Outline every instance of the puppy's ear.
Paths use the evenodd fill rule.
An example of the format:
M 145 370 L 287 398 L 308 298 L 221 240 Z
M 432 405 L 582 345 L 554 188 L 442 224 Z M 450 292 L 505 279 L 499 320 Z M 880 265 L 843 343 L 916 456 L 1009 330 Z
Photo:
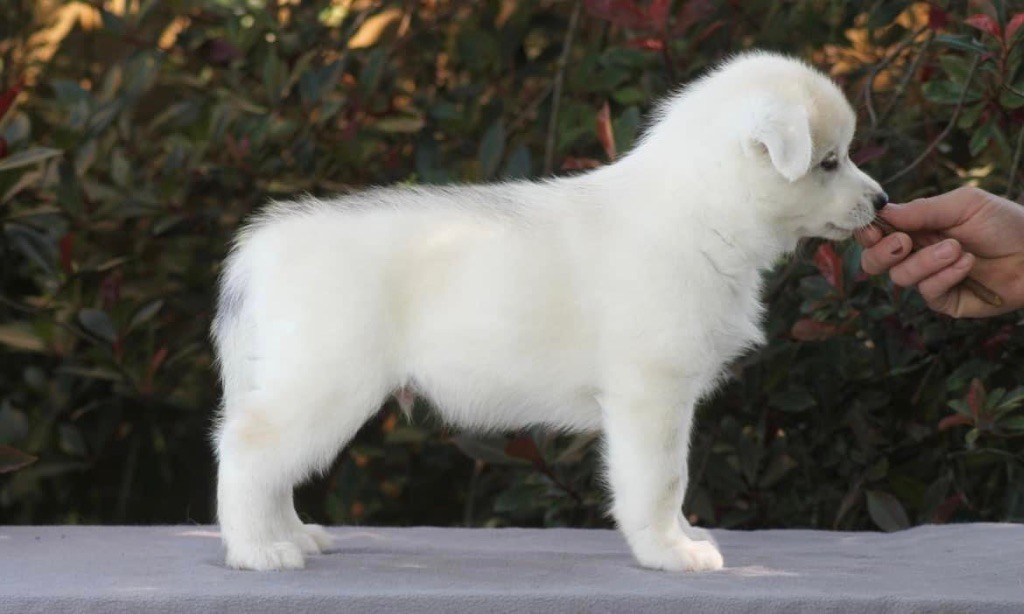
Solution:
M 810 122 L 806 109 L 800 104 L 771 100 L 773 101 L 759 101 L 750 123 L 749 144 L 759 148 L 763 147 L 777 171 L 792 183 L 807 173 L 810 168 L 813 150 L 813 145 L 810 128 Z

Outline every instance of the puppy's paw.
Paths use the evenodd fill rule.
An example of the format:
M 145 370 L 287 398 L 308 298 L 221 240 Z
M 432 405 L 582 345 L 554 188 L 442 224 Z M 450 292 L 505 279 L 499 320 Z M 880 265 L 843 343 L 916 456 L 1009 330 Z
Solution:
M 333 542 L 333 538 L 324 528 L 319 525 L 313 524 L 303 524 L 293 536 L 293 540 L 304 554 L 317 554 L 321 553 L 330 547 Z
M 693 541 L 685 538 L 665 544 L 650 544 L 634 549 L 634 554 L 641 565 L 648 568 L 670 571 L 712 571 L 722 569 L 724 562 L 723 557 L 714 544 L 709 541 Z
M 238 546 L 228 546 L 226 562 L 227 566 L 236 569 L 263 571 L 303 569 L 305 564 L 303 553 L 298 545 L 289 541 L 278 541 L 265 543 L 248 543 Z

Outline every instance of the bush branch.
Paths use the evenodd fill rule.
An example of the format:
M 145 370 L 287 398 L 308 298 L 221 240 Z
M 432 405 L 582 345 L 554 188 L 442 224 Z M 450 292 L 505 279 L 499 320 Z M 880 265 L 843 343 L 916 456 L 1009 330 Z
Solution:
M 556 74 L 553 89 L 552 107 L 547 132 L 543 171 L 544 175 L 550 175 L 553 170 L 553 163 L 556 141 L 557 121 L 564 82 L 564 78 L 572 43 L 582 8 L 582 0 L 576 0 L 571 14 L 561 55 L 558 61 Z
M 964 106 L 976 70 L 981 62 L 981 57 L 976 55 L 972 63 L 966 78 L 962 91 L 952 115 L 948 123 L 942 131 L 925 149 L 921 154 L 908 165 L 883 181 L 883 184 L 888 184 L 902 177 L 915 168 L 932 153 L 937 146 L 947 137 L 954 127 Z

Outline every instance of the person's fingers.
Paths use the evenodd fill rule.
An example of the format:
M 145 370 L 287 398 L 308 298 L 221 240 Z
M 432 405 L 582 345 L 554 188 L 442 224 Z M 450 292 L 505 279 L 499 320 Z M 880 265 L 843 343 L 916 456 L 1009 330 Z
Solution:
M 866 273 L 874 275 L 883 273 L 904 260 L 911 251 L 912 243 L 910 237 L 903 233 L 895 233 L 878 241 L 872 246 L 862 252 L 861 261 L 862 268 Z
M 873 225 L 869 225 L 858 229 L 854 231 L 854 237 L 859 244 L 866 248 L 872 247 L 880 241 L 884 235 L 880 229 Z
M 974 255 L 965 251 L 954 263 L 921 281 L 917 286 L 918 290 L 929 306 L 936 311 L 954 316 L 961 316 L 959 302 L 963 299 L 962 293 L 953 290 L 969 275 L 975 261 Z
M 976 188 L 965 187 L 933 197 L 917 199 L 905 204 L 891 204 L 882 209 L 880 215 L 896 227 L 906 231 L 929 230 L 942 230 L 956 226 L 967 220 L 984 200 Z
M 928 278 L 957 261 L 963 251 L 959 243 L 951 238 L 918 251 L 900 263 L 892 267 L 889 272 L 891 280 L 898 285 L 906 287 L 913 286 Z

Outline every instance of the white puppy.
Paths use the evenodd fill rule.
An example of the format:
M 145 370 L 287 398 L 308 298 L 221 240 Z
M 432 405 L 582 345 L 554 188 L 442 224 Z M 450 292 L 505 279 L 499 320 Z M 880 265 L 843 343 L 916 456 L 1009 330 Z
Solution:
M 305 553 L 319 552 L 330 540 L 320 527 L 302 524 L 293 506 L 293 486 L 323 469 L 390 394 L 407 387 L 431 402 L 446 422 L 469 429 L 519 429 L 536 423 L 567 431 L 602 430 L 614 518 L 641 566 L 669 570 L 721 569 L 724 559 L 705 532 L 690 527 L 680 511 L 687 483 L 687 455 L 695 404 L 719 381 L 726 363 L 762 340 L 761 272 L 805 235 L 841 239 L 871 220 L 887 197 L 847 156 L 856 118 L 843 94 L 828 78 L 798 61 L 762 52 L 736 57 L 666 101 L 636 149 L 613 165 L 570 178 L 480 186 L 378 189 L 336 199 L 274 204 L 247 225 L 225 265 L 214 333 L 224 385 L 224 406 L 216 437 L 219 460 L 218 513 L 230 567 L 265 570 L 303 567 Z

